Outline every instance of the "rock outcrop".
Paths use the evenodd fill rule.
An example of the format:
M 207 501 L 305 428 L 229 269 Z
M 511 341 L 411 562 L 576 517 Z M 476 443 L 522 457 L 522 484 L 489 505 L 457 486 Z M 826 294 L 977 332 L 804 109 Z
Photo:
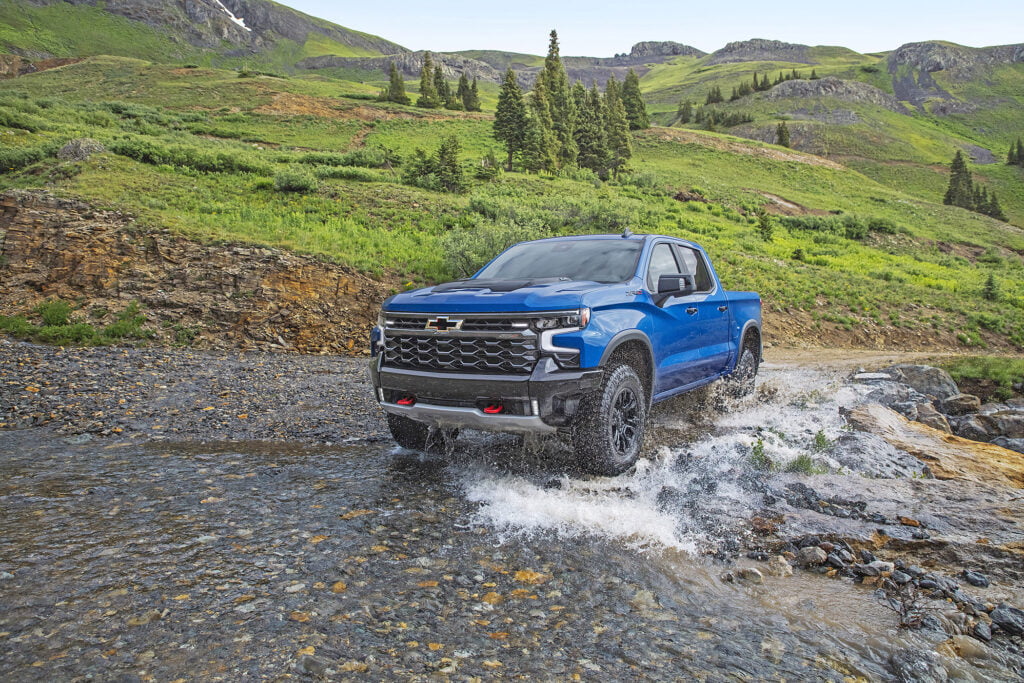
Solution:
M 808 55 L 810 50 L 809 46 L 782 42 L 777 40 L 751 39 L 752 40 L 731 42 L 724 47 L 712 53 L 707 61 L 708 65 L 738 62 L 759 61 L 768 61 L 813 64 Z
M 764 99 L 772 100 L 790 98 L 830 98 L 850 102 L 872 104 L 899 113 L 908 113 L 896 98 L 869 84 L 831 77 L 812 80 L 791 80 L 781 83 L 762 95 Z
M 644 41 L 635 44 L 628 55 L 616 55 L 615 59 L 626 58 L 640 61 L 669 56 L 687 56 L 704 57 L 706 53 L 694 47 L 671 41 Z
M 92 323 L 102 324 L 133 300 L 141 303 L 157 338 L 170 343 L 181 330 L 195 336 L 196 347 L 285 349 L 306 352 L 363 353 L 369 328 L 375 323 L 380 302 L 391 292 L 388 286 L 340 265 L 258 246 L 201 244 L 162 230 L 145 230 L 127 215 L 114 211 L 99 211 L 82 202 L 54 197 L 42 192 L 13 191 L 0 196 L 0 315 L 26 314 L 47 297 L 79 302 Z
M 425 51 L 416 51 L 390 55 L 383 57 L 361 58 L 349 58 L 330 55 L 306 58 L 295 64 L 300 69 L 342 68 L 375 71 L 387 74 L 391 63 L 395 64 L 400 73 L 407 78 L 419 78 L 424 61 Z M 476 77 L 481 80 L 497 83 L 503 78 L 503 74 L 490 65 L 478 60 L 456 54 L 431 52 L 431 56 L 435 65 L 440 65 L 445 78 L 449 80 L 457 80 L 464 72 L 469 79 Z

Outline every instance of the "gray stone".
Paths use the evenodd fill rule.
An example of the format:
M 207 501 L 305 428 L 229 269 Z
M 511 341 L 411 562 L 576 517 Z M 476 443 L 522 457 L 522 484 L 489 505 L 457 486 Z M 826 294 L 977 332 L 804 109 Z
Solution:
M 907 411 L 916 411 L 916 403 L 925 402 L 929 399 L 919 392 L 902 383 L 893 381 L 891 382 L 881 382 L 865 397 L 868 402 L 878 403 L 897 411 L 912 420 L 914 416 L 909 415 Z
M 977 587 L 988 587 L 990 584 L 989 579 L 982 573 L 966 570 L 963 573 L 964 580 L 971 585 Z
M 903 585 L 910 582 L 912 579 L 910 575 L 902 571 L 897 570 L 893 572 L 891 577 L 894 582 L 898 585 Z
M 938 404 L 938 408 L 943 414 L 953 416 L 961 416 L 977 412 L 981 406 L 981 401 L 977 396 L 961 393 L 950 397 L 940 400 Z
M 949 423 L 944 415 L 938 412 L 931 403 L 919 403 L 917 406 L 917 416 L 916 421 L 938 430 L 948 433 L 952 433 Z
M 99 142 L 90 138 L 73 139 L 63 146 L 58 152 L 58 159 L 65 161 L 84 161 L 94 154 L 102 153 L 106 151 L 105 147 Z
M 991 443 L 1007 449 L 1015 451 L 1020 453 L 1024 453 L 1024 438 L 1017 438 L 1013 439 L 1003 436 L 999 436 L 992 440 Z
M 914 390 L 934 400 L 946 399 L 961 393 L 958 387 L 946 371 L 933 366 L 902 364 L 893 366 L 885 370 L 897 376 L 900 381 Z
M 826 552 L 817 546 L 808 546 L 800 549 L 797 557 L 799 562 L 803 566 L 817 566 L 823 564 L 828 557 Z
M 1024 438 L 1024 410 L 1014 409 L 1000 411 L 987 415 L 983 419 L 988 423 L 991 432 L 998 436 L 1002 436 L 1015 439 Z
M 737 570 L 736 575 L 738 579 L 744 582 L 756 584 L 762 584 L 764 580 L 763 574 L 757 568 L 741 568 Z
M 767 564 L 767 569 L 768 573 L 774 576 L 784 577 L 793 575 L 793 570 L 786 558 L 780 555 L 776 555 L 769 560 Z
M 895 568 L 894 563 L 878 560 L 870 563 L 868 566 L 878 571 L 879 573 L 884 572 L 893 572 Z
M 1011 635 L 1024 636 L 1024 612 L 1005 603 L 1001 603 L 990 615 L 993 622 Z
M 979 620 L 974 626 L 972 630 L 973 635 L 977 638 L 984 641 L 990 641 L 992 637 L 991 627 L 985 622 Z
M 948 672 L 944 667 L 938 654 L 929 650 L 904 649 L 891 654 L 889 662 L 896 680 L 902 683 L 944 683 L 949 680 Z
M 879 436 L 865 432 L 855 431 L 843 433 L 836 442 L 829 456 L 841 466 L 860 476 L 875 478 L 902 478 L 928 476 L 928 468 L 922 461 L 901 450 L 896 448 Z
M 954 434 L 963 438 L 981 442 L 987 442 L 991 440 L 992 436 L 988 430 L 986 422 L 974 414 L 961 417 L 951 419 L 949 422 Z
M 879 381 L 892 381 L 893 377 L 886 373 L 882 373 L 862 372 L 852 376 L 852 381 L 860 383 L 867 383 Z

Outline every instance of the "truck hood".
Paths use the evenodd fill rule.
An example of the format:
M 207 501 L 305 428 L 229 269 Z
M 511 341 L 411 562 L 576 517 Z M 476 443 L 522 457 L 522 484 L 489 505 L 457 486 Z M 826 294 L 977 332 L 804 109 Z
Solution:
M 466 280 L 397 294 L 384 302 L 384 309 L 389 311 L 443 313 L 524 312 L 574 309 L 581 307 L 583 295 L 609 285 L 588 281 L 553 281 L 547 280 L 513 281 Z

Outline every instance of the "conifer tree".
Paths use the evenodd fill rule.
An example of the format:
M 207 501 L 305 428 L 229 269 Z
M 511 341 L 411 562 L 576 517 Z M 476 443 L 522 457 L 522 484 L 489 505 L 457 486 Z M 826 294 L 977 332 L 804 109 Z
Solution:
M 526 105 L 514 71 L 510 67 L 506 72 L 499 94 L 493 127 L 495 138 L 504 144 L 507 154 L 506 170 L 512 171 L 514 155 L 522 151 L 525 145 L 527 125 L 527 116 Z
M 479 94 L 477 77 L 475 75 L 470 88 L 468 102 L 466 105 L 466 111 L 481 112 L 481 107 Z
M 437 176 L 443 189 L 449 192 L 461 193 L 466 189 L 466 184 L 464 172 L 458 158 L 461 148 L 458 138 L 454 136 L 449 136 L 442 141 L 437 153 Z
M 708 91 L 705 104 L 707 105 L 724 102 L 724 99 L 719 86 L 714 86 Z
M 646 107 L 641 95 L 639 79 L 634 70 L 630 67 L 624 81 L 622 91 L 622 101 L 627 114 L 630 130 L 637 130 L 650 128 L 650 122 Z
M 943 200 L 945 204 L 971 209 L 974 201 L 974 189 L 971 175 L 961 151 L 958 149 L 951 164 L 951 172 L 949 184 Z
M 573 136 L 576 114 L 567 74 L 561 60 L 557 31 L 551 30 L 548 53 L 546 57 L 543 72 L 546 95 L 556 147 L 555 152 L 559 166 L 570 166 L 575 165 L 578 151 Z
M 817 74 L 816 73 L 816 69 L 812 69 L 811 75 L 810 76 L 810 80 L 818 80 L 819 78 Z
M 603 102 L 595 84 L 589 92 L 578 82 L 573 87 L 573 95 L 577 112 L 577 120 L 575 137 L 578 150 L 578 165 L 582 168 L 588 168 L 604 178 L 608 167 L 608 153 L 604 128 Z
M 689 101 L 683 101 L 678 110 L 678 116 L 680 123 L 687 124 L 693 119 L 693 104 Z
M 1004 222 L 1007 222 L 1007 217 L 1002 209 L 994 192 L 989 195 L 988 203 L 982 212 L 991 217 Z
M 387 101 L 408 105 L 411 101 L 405 90 L 404 82 L 394 62 L 391 62 L 389 72 L 389 85 L 386 91 L 385 97 Z
M 442 106 L 449 109 L 453 108 L 453 102 L 452 93 L 449 85 L 445 78 L 440 64 L 435 63 L 433 73 L 433 80 L 438 99 Z
M 1007 163 L 1010 165 L 1024 166 L 1024 144 L 1019 137 L 1015 143 L 1011 143 L 1007 159 Z
M 790 146 L 790 134 L 785 122 L 781 120 L 776 129 L 776 144 L 789 148 Z
M 464 71 L 460 76 L 456 89 L 455 96 L 462 104 L 463 109 L 468 110 L 468 102 L 470 95 L 470 88 L 468 79 Z
M 551 172 L 558 168 L 559 160 L 558 156 L 560 145 L 555 133 L 550 101 L 547 84 L 546 74 L 542 71 L 538 75 L 533 88 L 528 98 L 527 103 L 533 128 L 530 132 L 530 139 L 527 145 L 528 150 L 524 150 L 524 157 L 529 155 L 531 170 Z
M 982 297 L 987 300 L 994 301 L 999 299 L 999 288 L 998 283 L 993 274 L 990 273 L 982 290 Z
M 616 178 L 631 157 L 632 152 L 628 120 L 622 101 L 618 84 L 615 78 L 611 76 L 606 87 L 605 98 L 605 131 L 607 142 L 610 172 Z
M 428 50 L 424 55 L 424 60 L 421 72 L 420 85 L 420 94 L 415 105 L 422 108 L 436 109 L 440 107 L 442 103 L 438 96 L 434 78 L 434 67 L 431 54 Z

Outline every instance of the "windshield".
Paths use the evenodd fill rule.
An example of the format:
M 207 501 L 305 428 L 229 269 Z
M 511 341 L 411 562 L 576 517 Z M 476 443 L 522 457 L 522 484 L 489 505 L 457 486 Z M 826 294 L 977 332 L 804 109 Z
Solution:
M 476 278 L 499 279 L 519 279 L 562 278 L 575 281 L 593 281 L 603 283 L 615 283 L 627 281 L 634 275 L 637 260 L 642 244 L 639 240 L 590 239 L 580 240 L 529 242 L 513 246 L 501 254 L 478 274 Z

